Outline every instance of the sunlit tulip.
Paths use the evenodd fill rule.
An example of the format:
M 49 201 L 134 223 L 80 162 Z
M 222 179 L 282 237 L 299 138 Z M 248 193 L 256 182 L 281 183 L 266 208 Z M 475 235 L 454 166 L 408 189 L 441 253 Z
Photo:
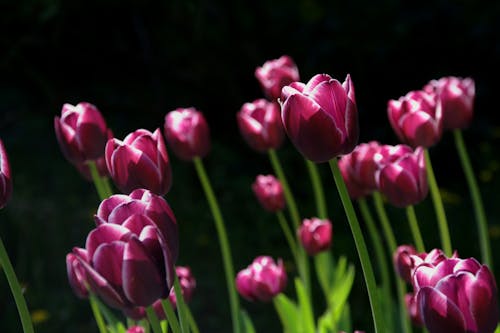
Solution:
M 439 141 L 442 135 L 442 111 L 441 104 L 434 93 L 430 93 L 423 91 L 412 91 L 397 100 L 392 100 L 388 102 L 388 115 L 391 126 L 401 141 L 415 148 L 419 146 L 426 148 L 431 147 Z
M 332 239 L 332 225 L 329 219 L 310 218 L 312 219 L 304 219 L 298 231 L 298 237 L 307 254 L 313 256 L 330 248 Z
M 282 87 L 299 80 L 299 74 L 298 69 L 291 57 L 284 55 L 277 59 L 266 61 L 262 67 L 258 67 L 255 71 L 255 75 L 268 98 L 275 100 L 280 97 Z
M 470 78 L 448 77 L 444 77 L 438 80 L 431 80 L 424 88 L 424 90 L 434 92 L 437 96 L 441 103 L 442 110 L 443 128 L 446 129 L 459 129 L 468 127 L 473 117 L 473 113 L 475 94 L 475 85 L 474 80 Z
M 189 161 L 196 157 L 204 157 L 209 153 L 211 145 L 209 129 L 208 125 L 202 113 L 193 108 L 179 108 L 170 112 L 165 116 L 164 129 L 164 133 L 169 146 L 180 159 Z
M 13 186 L 12 185 L 11 169 L 7 153 L 4 144 L 2 140 L 0 140 L 0 208 L 3 208 L 10 199 L 12 195 Z
M 271 212 L 275 212 L 281 210 L 285 207 L 285 199 L 282 185 L 278 179 L 272 175 L 258 175 L 255 181 L 252 185 L 253 192 L 264 209 Z
M 337 156 L 350 153 L 357 144 L 359 132 L 358 123 L 358 117 L 353 84 L 348 74 L 343 84 L 326 74 L 317 74 L 306 84 L 295 82 L 282 88 L 282 119 L 288 137 L 305 158 L 317 163 L 326 162 Z
M 245 103 L 237 115 L 237 122 L 241 133 L 244 139 L 251 148 L 259 152 L 266 152 L 270 149 L 276 149 L 280 147 L 283 142 L 285 135 L 282 123 L 279 106 L 277 103 L 268 101 L 264 99 L 259 99 L 249 103 Z
M 152 133 L 144 129 L 139 129 L 127 135 L 123 141 L 116 139 L 109 140 L 106 146 L 105 154 L 107 167 L 116 186 L 124 193 L 128 193 L 138 188 L 145 188 L 159 195 L 163 195 L 167 193 L 171 186 L 172 179 L 170 162 L 168 156 L 164 140 L 159 129 Z
M 270 256 L 259 256 L 248 267 L 237 274 L 236 281 L 236 289 L 245 299 L 252 301 L 257 301 L 267 302 L 271 300 L 277 295 L 285 289 L 287 281 L 287 275 L 282 260 L 279 258 L 276 264 Z

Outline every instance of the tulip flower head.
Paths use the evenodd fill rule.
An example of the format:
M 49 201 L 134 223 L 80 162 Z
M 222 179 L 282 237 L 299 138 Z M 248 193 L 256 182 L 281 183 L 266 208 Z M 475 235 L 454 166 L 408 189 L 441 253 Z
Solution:
M 176 266 L 176 274 L 178 277 L 182 295 L 185 302 L 189 302 L 192 298 L 193 295 L 196 288 L 196 281 L 192 273 L 190 268 L 186 266 Z M 175 309 L 177 302 L 175 292 L 172 286 L 169 296 L 169 301 Z
M 85 270 L 83 266 L 79 261 L 77 256 L 73 253 L 69 253 L 66 257 L 66 261 L 67 269 L 68 280 L 72 289 L 76 296 L 83 299 L 88 297 L 88 292 L 86 279 Z
M 133 326 L 129 328 L 128 328 L 126 332 L 127 333 L 144 333 L 146 332 L 144 328 L 141 326 Z
M 152 133 L 144 129 L 139 129 L 127 135 L 123 141 L 116 139 L 112 139 L 107 142 L 105 151 L 106 163 L 111 176 L 115 184 L 122 192 L 127 193 L 139 188 L 145 188 L 159 195 L 163 195 L 167 193 L 171 186 L 172 179 L 170 163 L 163 138 L 159 129 Z
M 475 94 L 475 84 L 473 78 L 444 77 L 438 80 L 431 80 L 424 88 L 425 91 L 432 92 L 436 94 L 441 103 L 442 111 L 442 120 L 444 129 L 460 129 L 468 127 L 473 117 L 473 113 Z
M 92 292 L 101 297 L 109 306 L 120 309 L 132 308 L 138 306 L 148 306 L 158 299 L 168 297 L 173 281 L 174 265 L 178 252 L 178 234 L 176 221 L 172 211 L 166 201 L 161 197 L 147 190 L 139 189 L 128 195 L 114 195 L 102 201 L 95 217 L 97 227 L 88 234 L 85 248 L 74 248 L 72 254 L 67 262 L 71 263 L 76 259 L 80 267 L 74 271 L 75 275 L 84 272 L 84 277 Z M 73 286 L 76 279 L 69 273 L 70 282 Z
M 291 57 L 284 55 L 279 58 L 265 62 L 262 67 L 258 67 L 255 71 L 255 75 L 266 95 L 266 96 L 274 101 L 280 97 L 282 88 L 291 83 L 300 80 L 298 68 Z
M 0 140 L 0 209 L 3 208 L 10 199 L 12 195 L 13 186 L 12 185 L 11 170 L 9 161 L 7 153 L 4 144 L 2 140 Z
M 259 256 L 248 267 L 237 274 L 236 281 L 236 289 L 243 297 L 250 301 L 257 301 L 267 302 L 272 300 L 277 295 L 285 289 L 287 281 L 287 275 L 282 260 L 279 258 L 276 264 L 270 256 Z
M 497 298 L 497 289 L 495 280 L 490 270 L 473 258 L 466 259 L 451 258 L 441 261 L 436 265 L 424 263 L 416 267 L 413 274 L 413 284 L 418 311 L 422 321 L 430 333 L 452 332 L 457 333 L 493 333 L 498 323 L 499 318 Z
M 252 188 L 258 200 L 262 207 L 268 211 L 272 212 L 276 212 L 282 210 L 285 206 L 285 199 L 282 185 L 278 179 L 272 175 L 258 175 L 255 181 L 252 185 Z
M 282 88 L 282 119 L 286 133 L 292 142 L 305 158 L 317 163 L 326 162 L 337 156 L 350 153 L 357 144 L 359 132 L 357 110 L 353 84 L 348 74 L 343 84 L 326 74 L 317 74 L 306 84 L 295 82 Z
M 244 139 L 251 148 L 259 152 L 266 152 L 270 149 L 276 149 L 280 147 L 284 140 L 285 135 L 282 123 L 279 107 L 277 103 L 268 101 L 264 99 L 258 99 L 251 103 L 245 103 L 237 115 L 237 120 L 240 131 Z
M 304 219 L 298 231 L 298 236 L 301 243 L 305 250 L 308 255 L 313 256 L 317 254 L 330 248 L 332 239 L 332 226 L 331 221 L 327 219 L 312 218 L 310 219 Z
M 204 157 L 209 153 L 211 145 L 209 130 L 208 125 L 202 113 L 193 108 L 179 108 L 170 112 L 165 116 L 164 133 L 168 144 L 177 156 L 183 160 L 189 161 L 196 157 Z
M 411 277 L 414 266 L 414 262 L 412 256 L 417 254 L 416 249 L 411 245 L 399 245 L 393 255 L 393 261 L 395 269 L 399 276 L 406 282 L 411 283 Z

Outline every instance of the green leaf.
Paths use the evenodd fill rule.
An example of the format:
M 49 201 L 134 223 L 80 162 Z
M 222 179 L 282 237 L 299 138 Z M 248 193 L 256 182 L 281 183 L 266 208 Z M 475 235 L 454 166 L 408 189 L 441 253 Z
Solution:
M 329 296 L 330 292 L 331 285 L 333 278 L 333 270 L 334 262 L 330 252 L 326 251 L 318 254 L 314 257 L 314 260 L 317 277 L 324 294 Z
M 496 329 L 494 333 L 500 333 L 500 324 L 499 324 Z
M 346 303 L 354 282 L 355 272 L 354 266 L 351 263 L 343 276 L 338 278 L 336 282 L 333 286 L 329 301 L 331 307 L 334 312 L 334 317 L 337 322 L 342 314 L 343 308 Z
M 243 326 L 243 333 L 254 333 L 256 332 L 252 321 L 250 317 L 248 315 L 246 311 L 242 310 L 240 310 L 240 320 Z
M 309 333 L 315 333 L 315 324 L 313 312 L 309 297 L 302 282 L 299 278 L 295 278 L 295 284 L 299 305 L 301 316 L 301 320 L 304 326 L 304 332 Z
M 284 294 L 281 293 L 273 299 L 274 306 L 278 314 L 283 327 L 283 331 L 286 333 L 298 333 L 303 331 L 301 329 L 302 325 L 300 318 L 300 314 L 298 306 Z

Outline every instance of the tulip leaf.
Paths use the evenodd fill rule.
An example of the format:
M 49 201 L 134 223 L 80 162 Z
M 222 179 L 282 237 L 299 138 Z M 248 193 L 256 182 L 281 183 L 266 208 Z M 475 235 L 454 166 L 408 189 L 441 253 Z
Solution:
M 347 332 L 352 332 L 351 318 L 350 309 L 349 303 L 346 303 L 343 308 L 343 309 L 342 313 L 338 321 L 338 330 L 344 331 Z
M 299 278 L 295 278 L 295 286 L 297 294 L 299 305 L 301 316 L 301 320 L 304 326 L 304 332 L 309 333 L 315 333 L 315 326 L 314 317 L 309 295 L 308 295 L 302 282 Z
M 494 333 L 500 333 L 500 324 L 499 324 L 496 329 Z
M 300 319 L 300 314 L 298 306 L 284 294 L 280 292 L 273 300 L 274 305 L 278 314 L 283 327 L 283 331 L 286 333 L 297 333 L 301 332 L 302 322 Z
M 247 312 L 243 310 L 240 310 L 240 322 L 242 323 L 243 329 L 243 333 L 254 333 L 256 332 L 252 321 Z
M 343 312 L 343 309 L 346 303 L 354 282 L 355 272 L 354 266 L 351 263 L 346 270 L 341 266 L 342 270 L 336 269 L 335 275 L 335 282 L 332 287 L 330 295 L 329 302 L 332 311 L 334 311 L 334 320 L 338 322 Z M 337 268 L 342 264 L 344 266 L 341 260 Z M 340 276 L 339 271 L 342 271 L 342 276 Z
M 316 255 L 314 258 L 315 267 L 317 276 L 321 287 L 325 295 L 329 295 L 330 293 L 331 284 L 333 279 L 333 259 L 329 251 L 325 251 Z
M 107 323 L 107 327 L 110 333 L 124 333 L 126 332 L 126 328 L 124 324 L 120 321 L 117 318 L 99 299 L 98 302 L 99 309 L 103 315 Z

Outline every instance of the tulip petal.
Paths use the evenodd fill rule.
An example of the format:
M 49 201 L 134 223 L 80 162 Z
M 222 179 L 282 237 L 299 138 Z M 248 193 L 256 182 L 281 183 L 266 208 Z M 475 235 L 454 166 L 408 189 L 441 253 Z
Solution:
M 436 121 L 426 112 L 414 112 L 412 113 L 408 113 L 404 115 L 399 119 L 399 123 L 405 135 L 407 143 L 414 147 L 420 146 L 429 147 L 435 144 L 441 137 L 441 130 Z
M 311 78 L 304 87 L 302 91 L 303 94 L 308 95 L 320 84 L 324 82 L 327 82 L 333 79 L 332 78 L 331 76 L 327 74 L 317 74 Z
M 107 129 L 105 121 L 100 112 L 92 105 L 85 103 L 86 105 L 87 105 L 81 113 L 76 126 L 76 130 L 78 134 L 77 138 L 82 151 L 86 153 L 86 159 L 94 160 L 104 155 L 104 151 L 107 140 Z M 80 103 L 79 105 L 84 104 L 84 103 Z
M 148 254 L 144 246 L 137 237 L 133 236 L 125 246 L 123 269 L 123 289 L 127 298 L 135 305 L 148 306 L 158 299 L 166 296 L 166 286 L 157 267 Z
M 109 243 L 115 241 L 125 240 L 130 237 L 131 234 L 129 230 L 120 225 L 107 223 L 99 226 L 95 229 L 91 231 L 87 237 L 86 244 L 86 248 L 88 253 L 88 257 L 92 259 L 96 250 L 101 244 L 105 243 Z
M 102 219 L 106 221 L 108 221 L 110 213 L 119 205 L 130 201 L 130 197 L 126 195 L 120 194 L 115 194 L 117 195 L 113 195 L 106 199 L 102 201 L 98 208 L 97 213 L 96 215 L 100 217 Z
M 144 202 L 137 200 L 130 200 L 130 201 L 122 203 L 115 207 L 113 211 L 109 215 L 107 220 L 109 224 L 110 223 L 122 225 L 130 216 L 135 215 L 140 215 L 144 213 L 146 206 Z
M 125 243 L 122 241 L 116 241 L 109 243 L 100 245 L 96 250 L 92 260 L 92 265 L 94 269 L 116 289 L 119 290 L 122 285 L 122 268 Z
M 348 99 L 345 91 L 339 81 L 333 79 L 331 80 L 322 82 L 315 87 L 313 91 L 309 94 L 309 97 L 316 101 L 325 112 L 333 118 L 333 122 L 339 127 L 344 127 L 345 121 L 345 113 Z M 345 136 L 343 132 L 342 139 Z

